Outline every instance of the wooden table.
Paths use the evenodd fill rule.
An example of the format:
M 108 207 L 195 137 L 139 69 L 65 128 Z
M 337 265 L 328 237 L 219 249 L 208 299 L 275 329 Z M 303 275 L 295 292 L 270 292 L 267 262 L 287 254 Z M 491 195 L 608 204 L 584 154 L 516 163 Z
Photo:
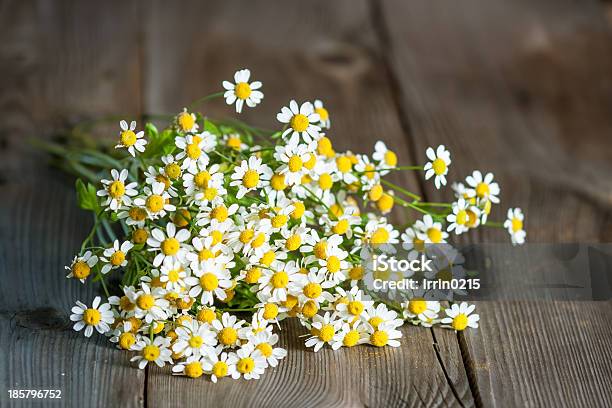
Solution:
M 368 347 L 315 353 L 304 350 L 300 326 L 290 321 L 283 325 L 282 342 L 289 350 L 288 358 L 258 381 L 197 381 L 169 376 L 166 369 L 137 370 L 129 365 L 127 354 L 116 351 L 100 335 L 87 339 L 71 330 L 66 316 L 75 299 L 92 300 L 95 289 L 64 280 L 64 269 L 91 225 L 89 215 L 76 208 L 71 179 L 47 167 L 45 157 L 27 145 L 27 137 L 48 137 L 82 120 L 121 113 L 134 118 L 146 113 L 176 112 L 197 97 L 220 90 L 220 82 L 239 68 L 247 67 L 264 83 L 265 103 L 243 115 L 246 120 L 273 127 L 276 111 L 290 99 L 324 99 L 333 116 L 332 137 L 338 148 L 369 153 L 379 137 L 397 151 L 403 163 L 423 163 L 425 147 L 444 143 L 453 154 L 452 176 L 460 180 L 473 169 L 492 170 L 501 183 L 503 206 L 521 206 L 527 213 L 528 238 L 535 242 L 612 241 L 612 35 L 612 9 L 607 1 L 521 0 L 404 1 L 400 0 L 286 1 L 242 1 L 171 2 L 122 0 L 91 3 L 75 1 L 3 1 L 0 10 L 0 406 L 40 406 L 41 402 L 8 400 L 8 388 L 61 388 L 64 399 L 56 405 L 83 406 L 292 406 L 612 406 L 612 310 L 610 302 L 491 302 L 478 304 L 482 327 L 459 334 L 449 330 L 406 327 L 401 348 L 377 350 Z M 407 172 L 395 179 L 434 201 L 449 198 L 448 189 L 440 192 Z M 232 115 L 224 103 L 211 103 L 202 108 L 212 117 Z M 481 230 L 472 240 L 506 241 L 503 231 Z

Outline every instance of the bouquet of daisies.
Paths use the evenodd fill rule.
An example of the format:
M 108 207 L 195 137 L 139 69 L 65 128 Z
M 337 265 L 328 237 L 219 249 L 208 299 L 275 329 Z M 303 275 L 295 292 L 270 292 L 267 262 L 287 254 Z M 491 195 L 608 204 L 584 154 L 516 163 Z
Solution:
M 453 185 L 455 200 L 448 203 L 427 203 L 415 194 L 383 178 L 393 171 L 418 171 L 438 189 L 446 185 L 451 158 L 445 146 L 426 149 L 426 165 L 398 166 L 397 155 L 379 141 L 372 156 L 335 151 L 327 132 L 332 121 L 322 101 L 299 103 L 293 100 L 277 114 L 279 131 L 266 131 L 235 120 L 213 120 L 185 108 L 161 132 L 152 124 L 120 121 L 116 146 L 54 146 L 64 165 L 81 176 L 76 185 L 79 206 L 94 213 L 94 225 L 69 267 L 67 277 L 82 283 L 98 282 L 106 295 L 86 304 L 77 301 L 70 317 L 76 330 L 90 337 L 94 330 L 108 337 L 118 348 L 129 351 L 140 370 L 150 363 L 173 365 L 173 373 L 195 378 L 207 374 L 215 382 L 222 377 L 256 379 L 288 354 L 278 344 L 279 321 L 296 317 L 308 334 L 304 345 L 315 350 L 366 345 L 399 347 L 403 323 L 426 326 L 440 325 L 457 330 L 479 327 L 473 305 L 428 300 L 419 295 L 388 301 L 362 285 L 367 273 L 360 252 L 369 245 L 407 244 L 410 250 L 424 253 L 426 244 L 444 244 L 451 234 L 459 235 L 484 224 L 506 228 L 514 244 L 525 242 L 521 209 L 510 209 L 504 224 L 487 221 L 492 206 L 498 203 L 500 190 L 492 175 L 475 171 L 462 182 Z M 224 91 L 199 101 L 221 96 L 240 113 L 245 106 L 253 109 L 263 98 L 260 81 L 250 81 L 250 71 L 245 69 L 235 73 L 234 82 L 223 81 Z M 385 217 L 396 206 L 404 207 L 419 217 L 398 230 Z

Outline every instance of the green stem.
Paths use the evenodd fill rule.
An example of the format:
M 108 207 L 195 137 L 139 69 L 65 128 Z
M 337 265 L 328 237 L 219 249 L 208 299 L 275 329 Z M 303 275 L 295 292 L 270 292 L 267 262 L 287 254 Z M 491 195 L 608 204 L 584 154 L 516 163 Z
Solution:
M 496 228 L 504 228 L 503 223 L 501 222 L 496 222 L 488 221 L 484 224 L 483 224 L 484 226 Z
M 356 171 L 353 173 L 361 174 L 373 172 L 393 171 L 412 170 L 423 170 L 423 166 L 397 166 L 399 167 L 388 168 L 376 169 L 360 171 Z
M 414 204 L 421 206 L 441 207 L 453 208 L 451 203 L 446 203 L 428 202 L 419 202 Z
M 421 201 L 421 197 L 397 185 L 386 180 L 382 179 L 381 178 L 381 183 L 393 189 L 398 191 L 415 200 Z
M 194 101 L 190 104 L 188 106 L 188 110 L 190 110 L 196 106 L 209 100 L 215 99 L 216 98 L 221 97 L 224 95 L 225 91 L 215 93 L 205 96 Z

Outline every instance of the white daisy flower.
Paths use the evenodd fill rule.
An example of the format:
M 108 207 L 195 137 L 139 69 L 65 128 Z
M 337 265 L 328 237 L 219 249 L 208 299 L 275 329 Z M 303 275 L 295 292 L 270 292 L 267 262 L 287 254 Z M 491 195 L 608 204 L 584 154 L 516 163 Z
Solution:
M 364 189 L 369 190 L 372 186 L 380 184 L 380 173 L 377 169 L 377 166 L 371 162 L 367 155 L 357 155 L 358 162 L 354 166 L 355 171 L 359 174 L 361 184 L 362 183 Z
M 239 208 L 238 204 L 233 204 L 227 207 L 223 204 L 216 205 L 201 207 L 199 212 L 196 217 L 197 219 L 197 225 L 203 227 L 212 225 L 216 220 L 218 228 L 215 229 L 226 233 L 234 223 L 230 217 L 236 214 Z
M 101 258 L 100 259 L 104 264 L 101 269 L 101 273 L 104 274 L 108 273 L 110 270 L 115 269 L 126 266 L 128 262 L 126 258 L 127 253 L 132 249 L 134 245 L 129 241 L 125 241 L 120 244 L 118 240 L 115 240 L 112 247 L 105 249 Z
M 323 259 L 318 260 L 321 271 L 326 274 L 328 280 L 336 285 L 346 280 L 348 270 L 350 265 L 346 259 L 348 256 L 348 252 L 336 247 L 330 247 L 326 249 L 327 257 Z
M 355 183 L 359 180 L 357 176 L 353 173 L 353 163 L 351 159 L 348 155 L 337 155 L 333 163 L 333 171 L 335 174 L 338 181 L 342 181 L 348 185 Z
M 368 342 L 368 334 L 366 330 L 366 325 L 358 321 L 352 325 L 348 323 L 343 323 L 341 328 L 335 335 L 331 344 L 332 349 L 336 350 L 342 347 L 352 347 L 356 345 L 363 344 Z
M 223 81 L 222 85 L 226 90 L 224 97 L 228 105 L 236 104 L 236 112 L 241 113 L 244 104 L 251 108 L 260 103 L 264 96 L 264 94 L 259 90 L 263 84 L 259 81 L 254 81 L 249 84 L 250 72 L 249 68 L 236 71 L 234 75 L 234 83 L 227 81 Z
M 392 310 L 388 310 L 387 306 L 383 303 L 379 303 L 376 307 L 371 306 L 366 309 L 362 315 L 363 322 L 368 324 L 371 328 L 376 329 L 383 323 L 388 326 L 396 328 L 401 326 L 404 323 L 402 319 L 398 317 L 398 313 Z
M 450 224 L 447 229 L 448 232 L 456 231 L 454 232 L 459 235 L 468 230 L 474 222 L 477 222 L 481 211 L 476 207 L 471 205 L 461 197 L 458 201 L 452 204 L 452 213 L 447 216 L 447 220 Z
M 131 350 L 138 340 L 136 336 L 132 331 L 132 327 L 130 321 L 124 321 L 118 325 L 116 329 L 112 333 L 112 335 L 109 340 L 114 343 L 116 343 L 118 348 L 124 350 Z
M 197 378 L 201 377 L 204 372 L 205 358 L 198 354 L 195 354 L 190 356 L 183 362 L 178 363 L 172 367 L 172 371 L 173 375 L 183 375 L 192 378 Z
M 279 261 L 274 261 L 272 264 L 270 269 L 264 269 L 261 277 L 259 281 L 259 290 L 267 295 L 271 295 L 271 299 L 273 302 L 286 301 L 289 288 L 293 283 L 298 281 L 299 277 L 299 268 L 294 260 L 286 263 Z
M 424 165 L 425 177 L 426 181 L 435 175 L 434 182 L 437 189 L 439 189 L 441 185 L 447 185 L 446 176 L 448 172 L 448 167 L 451 163 L 450 152 L 446 150 L 444 145 L 439 145 L 435 151 L 431 146 L 426 151 L 427 156 L 430 161 Z
M 101 179 L 101 183 L 104 185 L 104 189 L 97 191 L 97 196 L 103 197 L 107 197 L 102 204 L 108 210 L 116 211 L 122 204 L 129 205 L 131 204 L 131 197 L 136 195 L 137 193 L 136 187 L 137 183 L 133 182 L 126 185 L 125 182 L 128 176 L 128 169 L 123 169 L 120 173 L 115 169 L 111 169 L 112 180 Z
M 270 367 L 276 367 L 279 361 L 287 356 L 287 350 L 279 347 L 273 347 L 278 343 L 279 339 L 278 335 L 274 334 L 270 331 L 261 331 L 256 334 L 249 337 L 249 343 L 253 346 L 261 353 Z
M 338 286 L 336 289 L 338 295 L 344 300 L 336 306 L 336 310 L 339 316 L 351 323 L 359 319 L 364 317 L 364 312 L 368 309 L 372 307 L 374 303 L 369 296 L 364 294 L 358 287 L 353 287 L 348 293 Z
M 167 212 L 176 211 L 176 207 L 170 203 L 170 194 L 165 189 L 165 184 L 157 182 L 153 184 L 152 188 L 144 187 L 144 197 L 138 197 L 134 200 L 134 204 L 145 208 L 148 214 L 149 218 L 153 219 L 162 218 L 166 215 Z
M 215 354 L 215 350 L 214 348 L 217 344 L 216 334 L 210 330 L 210 325 L 200 323 L 196 320 L 191 320 L 176 328 L 175 331 L 178 337 L 172 346 L 172 350 L 176 353 L 183 356 L 205 356 Z
M 295 100 L 291 100 L 288 107 L 283 107 L 277 115 L 277 120 L 282 123 L 288 124 L 287 128 L 282 135 L 284 137 L 288 135 L 297 135 L 303 139 L 307 144 L 317 140 L 321 129 L 317 124 L 320 120 L 320 116 L 315 111 L 311 102 L 304 102 L 300 107 Z
M 448 326 L 457 331 L 461 331 L 469 327 L 474 328 L 478 328 L 479 314 L 472 314 L 475 308 L 475 305 L 469 305 L 465 301 L 460 304 L 454 304 L 449 308 L 445 310 L 447 316 L 441 320 L 441 323 Z
M 230 314 L 226 312 L 222 315 L 220 320 L 217 319 L 212 322 L 212 330 L 215 332 L 220 348 L 228 348 L 240 345 L 241 337 L 240 339 L 239 333 L 244 324 L 244 320 L 238 320 L 236 316 Z
M 236 151 L 245 151 L 250 147 L 242 141 L 240 134 L 233 133 L 231 134 L 225 134 L 222 136 L 222 140 L 225 146 Z M 255 150 L 258 148 L 255 146 L 250 150 Z
M 144 369 L 149 362 L 155 363 L 157 366 L 162 367 L 167 363 L 172 363 L 172 354 L 170 347 L 171 339 L 166 337 L 158 336 L 152 341 L 149 337 L 144 336 L 133 346 L 132 350 L 139 351 L 139 354 L 131 358 L 132 362 L 138 361 L 138 369 Z
M 271 169 L 266 164 L 262 164 L 262 159 L 253 155 L 247 160 L 243 160 L 240 165 L 234 168 L 234 172 L 231 176 L 230 186 L 238 186 L 238 192 L 236 196 L 239 199 L 243 197 L 248 192 L 269 184 L 269 181 L 273 174 Z
M 525 243 L 526 233 L 523 224 L 524 220 L 524 216 L 520 208 L 510 208 L 507 213 L 507 218 L 503 225 L 507 230 L 510 235 L 511 239 L 513 245 L 521 245 Z
M 167 191 L 170 196 L 174 197 L 178 197 L 177 189 L 173 186 L 172 181 L 165 173 L 163 168 L 159 168 L 157 171 L 153 166 L 149 166 L 147 170 L 144 172 L 145 178 L 145 182 L 152 187 L 157 183 L 162 183 L 164 186 L 164 191 Z
M 187 108 L 183 108 L 183 111 L 178 114 L 175 119 L 175 123 L 176 127 L 180 132 L 185 133 L 194 133 L 198 131 L 199 126 L 196 121 L 197 119 L 195 114 L 187 111 Z
M 136 122 L 132 121 L 129 126 L 125 120 L 120 120 L 120 126 L 121 130 L 119 133 L 119 142 L 114 148 L 121 148 L 126 147 L 131 156 L 135 157 L 136 151 L 140 152 L 144 152 L 147 141 L 143 138 L 144 134 L 144 131 L 140 131 L 137 133 L 133 132 L 136 128 Z
M 185 279 L 187 278 L 189 270 L 179 261 L 168 259 L 161 265 L 160 272 L 161 272 L 159 280 L 164 286 L 165 290 L 176 292 L 181 292 L 186 285 Z
M 79 331 L 85 328 L 84 333 L 86 337 L 90 337 L 94 329 L 103 334 L 110 330 L 110 325 L 115 321 L 114 316 L 109 303 L 101 303 L 101 296 L 96 296 L 93 301 L 92 306 L 88 307 L 80 301 L 77 301 L 75 306 L 71 309 L 72 313 L 70 317 L 71 321 L 75 322 L 73 328 L 75 331 Z
M 151 235 L 147 240 L 147 245 L 150 246 L 149 251 L 159 251 L 161 252 L 154 257 L 153 266 L 158 267 L 167 259 L 172 261 L 181 260 L 184 258 L 186 251 L 184 242 L 190 238 L 190 232 L 186 229 L 182 229 L 177 232 L 175 224 L 169 222 L 166 227 L 166 233 L 162 230 L 158 228 L 152 230 Z
M 423 241 L 428 244 L 437 244 L 446 242 L 446 238 L 448 238 L 448 233 L 444 231 L 441 222 L 435 222 L 430 214 L 425 214 L 422 220 L 417 220 L 415 224 L 415 228 L 418 232 L 419 239 Z
M 165 320 L 167 317 L 167 311 L 170 305 L 168 300 L 164 298 L 165 293 L 163 289 L 159 288 L 155 288 L 151 289 L 147 283 L 141 283 L 141 290 L 130 290 L 126 291 L 126 295 L 130 301 L 135 305 L 134 316 L 139 319 L 144 319 L 147 323 L 151 323 L 154 321 Z
M 329 129 L 331 125 L 331 121 L 329 117 L 329 113 L 327 109 L 325 108 L 323 103 L 322 101 L 318 99 L 314 101 L 314 109 L 315 113 L 319 115 L 319 124 L 321 128 L 325 128 Z
M 390 169 L 396 167 L 398 161 L 396 153 L 395 153 L 387 148 L 384 142 L 378 140 L 375 145 L 375 151 L 372 156 L 373 160 L 379 162 L 379 166 L 385 169 Z M 384 170 L 380 172 L 381 175 L 385 175 L 389 173 L 389 170 Z
M 499 196 L 500 190 L 499 185 L 495 182 L 493 182 L 494 176 L 492 173 L 488 173 L 483 177 L 480 171 L 475 170 L 472 174 L 466 178 L 466 182 L 469 187 L 466 191 L 470 197 L 476 197 L 479 199 L 485 199 L 495 204 L 499 203 Z
M 438 314 L 440 310 L 440 302 L 427 300 L 420 298 L 413 298 L 402 304 L 404 318 L 409 319 L 418 319 L 422 326 L 427 327 L 431 327 L 433 321 L 438 318 Z
M 236 371 L 232 374 L 232 378 L 237 379 L 243 376 L 246 380 L 253 379 L 259 379 L 262 374 L 264 373 L 265 369 L 268 365 L 265 358 L 260 351 L 248 342 L 235 352 L 236 364 Z
M 66 277 L 71 278 L 79 279 L 83 284 L 91 272 L 91 268 L 96 265 L 98 261 L 98 257 L 90 251 L 86 251 L 82 256 L 75 256 L 70 265 L 64 268 L 70 272 Z
M 332 344 L 332 343 L 337 332 L 341 329 L 343 324 L 342 320 L 337 319 L 335 315 L 332 315 L 327 311 L 324 316 L 318 315 L 314 315 L 311 332 L 312 336 L 307 339 L 305 343 L 305 347 L 313 347 L 314 351 L 317 352 L 326 344 Z
M 334 296 L 325 290 L 334 286 L 334 282 L 326 280 L 326 272 L 315 268 L 311 268 L 311 271 L 305 275 L 300 274 L 299 279 L 290 287 L 290 293 L 298 298 L 301 304 L 312 299 L 317 305 L 319 305 L 324 302 L 333 302 Z
M 202 365 L 206 373 L 211 374 L 211 380 L 215 383 L 221 378 L 228 376 L 234 377 L 236 370 L 236 364 L 238 359 L 235 353 L 230 353 L 222 352 L 220 355 L 213 353 L 204 357 Z
M 190 168 L 188 172 L 183 176 L 183 185 L 185 189 L 185 193 L 189 197 L 191 201 L 198 201 L 198 205 L 207 204 L 217 198 L 222 202 L 220 195 L 227 193 L 223 186 L 224 179 L 220 169 L 219 164 L 214 164 L 207 168 L 200 169 L 198 168 Z
M 343 239 L 340 235 L 336 234 L 329 237 L 320 237 L 316 230 L 312 229 L 304 236 L 304 244 L 300 248 L 300 252 L 308 254 L 311 253 L 315 259 L 326 259 L 328 255 L 328 251 L 339 247 L 342 243 Z M 309 263 L 312 261 L 308 260 L 305 262 Z
M 215 136 L 208 132 L 205 131 L 198 135 L 188 135 L 184 137 L 177 137 L 175 140 L 175 144 L 180 150 L 183 150 L 176 155 L 176 160 L 183 160 L 182 169 L 189 169 L 192 173 L 198 168 L 205 168 L 209 162 L 209 157 L 207 153 L 213 150 L 216 145 L 216 141 Z
M 315 142 L 309 144 L 301 143 L 298 135 L 294 134 L 286 144 L 276 146 L 274 155 L 275 159 L 283 163 L 277 170 L 280 174 L 284 174 L 286 183 L 290 186 L 301 183 L 302 177 L 309 172 L 308 168 L 303 165 L 310 159 L 311 153 L 317 147 Z
M 282 247 L 288 251 L 299 251 L 300 247 L 305 241 L 306 236 L 311 229 L 301 224 L 299 224 L 290 229 L 281 229 L 280 233 L 284 240 L 276 240 L 275 244 Z
M 232 287 L 232 282 L 230 272 L 213 259 L 202 261 L 198 268 L 193 271 L 194 276 L 185 279 L 186 283 L 191 286 L 189 296 L 195 298 L 201 294 L 200 302 L 204 305 L 213 305 L 215 298 L 222 301 L 226 299 L 227 295 L 225 291 Z
M 132 206 L 122 206 L 117 214 L 118 219 L 122 219 L 125 220 L 126 225 L 131 226 L 138 228 L 143 228 L 145 225 L 148 213 L 144 207 Z
M 396 326 L 385 322 L 379 324 L 377 328 L 374 328 L 371 326 L 368 327 L 369 339 L 369 344 L 378 347 L 390 346 L 393 347 L 399 347 L 400 343 L 399 339 L 402 337 L 402 333 L 398 330 L 396 330 Z

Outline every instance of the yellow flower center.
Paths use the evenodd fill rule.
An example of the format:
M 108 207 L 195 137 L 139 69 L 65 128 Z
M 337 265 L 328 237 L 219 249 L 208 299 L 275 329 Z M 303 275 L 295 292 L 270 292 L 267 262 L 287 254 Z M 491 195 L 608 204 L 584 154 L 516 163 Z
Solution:
M 375 316 L 371 318 L 370 318 L 368 322 L 376 331 L 381 323 L 383 323 L 383 319 L 381 317 Z
M 305 210 L 305 206 L 302 202 L 298 201 L 297 201 L 293 203 L 294 209 L 292 213 L 290 214 L 291 218 L 296 219 L 300 219 L 304 214 Z
M 436 228 L 429 228 L 427 231 L 427 235 L 429 239 L 432 243 L 440 243 L 442 240 L 442 234 L 440 230 Z
M 311 299 L 315 299 L 319 297 L 321 295 L 322 291 L 322 287 L 317 283 L 312 282 L 307 284 L 303 287 L 303 292 L 305 296 Z
M 175 163 L 170 163 L 165 166 L 164 170 L 167 176 L 172 179 L 177 179 L 181 174 L 181 170 L 179 165 Z
M 287 239 L 285 244 L 285 248 L 290 251 L 293 251 L 297 249 L 301 246 L 301 242 L 302 242 L 300 235 L 296 234 L 291 236 Z
M 135 335 L 129 332 L 124 332 L 126 333 L 122 333 L 119 337 L 119 345 L 122 349 L 127 350 L 131 349 L 131 347 L 135 344 L 136 340 Z
M 352 167 L 352 163 L 350 159 L 348 157 L 344 156 L 339 156 L 341 157 L 336 158 L 336 164 L 339 171 L 343 173 L 346 173 L 350 171 Z
M 211 201 L 212 200 L 217 196 L 218 190 L 215 188 L 211 188 L 206 188 L 204 191 L 204 199 Z
M 382 347 L 386 345 L 388 341 L 388 334 L 384 331 L 375 330 L 374 333 L 371 334 L 370 339 L 371 344 L 378 347 Z
M 266 236 L 264 233 L 260 233 L 252 240 L 251 245 L 254 248 L 258 248 L 262 246 L 266 241 Z
M 131 219 L 138 222 L 139 221 L 143 221 L 146 217 L 146 212 L 143 208 L 137 207 L 133 207 L 129 210 L 128 214 L 130 218 Z
M 445 174 L 447 167 L 447 166 L 444 160 L 440 158 L 437 158 L 433 161 L 432 166 L 435 174 L 437 175 L 441 175 Z
M 212 291 L 217 288 L 219 283 L 217 278 L 215 274 L 211 273 L 205 273 L 199 278 L 200 284 L 200 286 L 206 291 Z
M 251 229 L 246 229 L 242 231 L 239 236 L 239 240 L 241 243 L 246 244 L 250 242 L 253 239 L 254 235 L 254 231 Z
M 176 255 L 179 249 L 180 245 L 179 241 L 175 238 L 166 238 L 160 245 L 162 253 L 165 255 L 172 256 Z
M 276 304 L 272 303 L 266 303 L 264 306 L 263 318 L 267 320 L 271 320 L 276 318 L 279 312 L 278 307 Z
M 193 361 L 193 362 L 186 364 L 185 368 L 184 369 L 185 375 L 191 378 L 196 378 L 200 377 L 203 373 L 203 370 L 201 364 L 197 361 Z
M 476 188 L 476 193 L 478 197 L 482 198 L 488 196 L 490 191 L 489 186 L 489 185 L 483 182 L 482 182 L 478 184 Z
M 335 273 L 339 271 L 341 266 L 341 263 L 338 257 L 337 257 L 333 255 L 327 258 L 327 268 L 330 273 Z
M 324 241 L 320 241 L 314 245 L 313 250 L 314 255 L 319 259 L 326 259 L 327 257 L 326 251 L 327 247 L 327 243 Z
M 358 301 L 350 301 L 347 306 L 347 309 L 351 315 L 357 316 L 360 315 L 363 311 L 364 310 L 364 306 L 362 302 Z
M 220 222 L 224 222 L 228 217 L 228 211 L 226 207 L 222 205 L 219 206 L 214 208 L 211 212 L 210 216 Z
M 321 121 L 327 121 L 329 118 L 329 114 L 327 110 L 325 108 L 321 107 L 319 108 L 315 108 L 315 114 L 316 112 L 319 116 Z
M 309 157 L 307 161 L 303 163 L 304 167 L 305 167 L 309 170 L 312 170 L 316 164 L 316 157 L 313 153 L 309 153 Z
M 278 214 L 272 218 L 271 223 L 274 228 L 279 228 L 283 226 L 287 223 L 288 219 L 288 216 L 282 214 Z
M 220 377 L 224 377 L 227 375 L 228 371 L 228 367 L 226 363 L 221 361 L 218 361 L 213 365 L 212 374 L 220 378 Z
M 125 186 L 123 182 L 119 181 L 113 181 L 107 188 L 108 194 L 113 198 L 117 199 L 123 196 L 125 192 Z
M 337 218 L 341 217 L 344 213 L 344 211 L 343 207 L 337 204 L 332 204 L 334 205 L 330 206 L 330 211 L 329 211 L 333 216 Z
M 238 83 L 237 83 L 234 90 L 236 97 L 240 99 L 245 100 L 250 96 L 252 91 L 250 86 L 248 83 L 244 82 L 240 82 Z
M 148 237 L 148 232 L 144 229 L 137 229 L 133 231 L 132 236 L 132 241 L 136 244 L 141 244 L 145 243 Z
M 315 315 L 316 315 L 318 311 L 318 307 L 316 302 L 312 300 L 308 300 L 303 306 L 302 310 L 302 314 L 307 318 L 311 318 Z
M 397 155 L 392 151 L 388 150 L 385 154 L 384 157 L 385 163 L 390 167 L 395 167 L 397 164 Z
M 159 357 L 160 353 L 160 349 L 156 346 L 151 344 L 143 348 L 142 354 L 145 359 L 149 361 L 154 361 Z
M 263 356 L 267 358 L 271 356 L 273 352 L 273 349 L 271 345 L 267 343 L 261 343 L 256 346 L 256 348 L 261 352 Z
M 254 360 L 250 357 L 247 357 L 240 359 L 236 365 L 237 370 L 241 373 L 243 374 L 247 374 L 252 372 L 255 366 L 255 364 Z
M 201 189 L 204 189 L 208 187 L 208 184 L 211 179 L 211 174 L 207 171 L 199 171 L 194 177 L 194 182 L 197 187 Z
M 182 131 L 189 131 L 194 127 L 195 121 L 194 117 L 189 112 L 183 111 L 185 112 L 180 113 L 178 117 L 177 121 Z
M 200 146 L 199 148 L 199 144 L 194 142 L 195 143 L 188 144 L 186 147 L 186 153 L 189 158 L 193 160 L 194 160 L 198 159 L 201 155 L 202 152 Z
M 197 316 L 197 320 L 201 322 L 207 323 L 211 323 L 215 320 L 216 316 L 214 310 L 207 308 L 203 308 L 198 311 Z
M 327 325 L 323 325 L 319 331 L 318 338 L 324 342 L 330 342 L 333 338 L 335 331 L 334 327 L 330 324 L 325 324 Z
M 513 232 L 517 232 L 523 229 L 523 221 L 515 217 L 516 218 L 513 218 L 511 222 L 512 224 L 512 230 Z
M 241 140 L 239 136 L 232 136 L 227 139 L 226 145 L 232 149 L 236 150 L 240 150 L 241 144 Z
M 328 138 L 324 136 L 319 139 L 317 143 L 317 152 L 321 155 L 328 157 L 334 156 L 334 152 L 332 144 L 329 138 Z
M 336 234 L 342 235 L 346 233 L 349 227 L 349 223 L 347 219 L 343 219 L 335 223 L 337 224 L 333 226 L 332 231 L 335 235 Z
M 477 216 L 475 212 L 471 210 L 467 210 L 468 217 L 468 221 L 467 223 L 468 227 L 472 228 L 476 226 L 478 220 Z
M 261 263 L 262 264 L 266 266 L 270 266 L 272 262 L 276 259 L 276 255 L 275 255 L 274 251 L 267 251 L 262 257 L 260 261 Z
M 380 211 L 384 213 L 388 212 L 392 209 L 394 204 L 394 200 L 393 196 L 389 194 L 383 193 L 382 195 L 376 203 L 377 207 Z
M 379 184 L 377 184 L 372 187 L 368 193 L 368 195 L 369 199 L 376 202 L 377 201 L 381 198 L 384 192 L 383 187 Z
M 304 164 L 301 158 L 297 155 L 293 155 L 289 160 L 288 165 L 289 170 L 292 172 L 297 172 L 301 170 Z
M 413 299 L 409 301 L 408 308 L 409 312 L 415 315 L 418 315 L 422 313 L 427 309 L 427 305 L 425 300 L 421 299 Z
M 333 183 L 331 175 L 327 173 L 324 173 L 320 175 L 318 182 L 319 187 L 324 190 L 330 190 L 333 185 Z
M 356 345 L 360 338 L 360 333 L 356 330 L 349 330 L 351 331 L 347 332 L 343 340 L 343 345 L 346 347 L 351 347 Z
M 189 339 L 188 343 L 191 348 L 199 348 L 203 345 L 204 341 L 201 336 L 193 336 Z
M 176 283 L 179 279 L 180 275 L 179 277 L 180 270 L 176 269 L 175 269 L 168 272 L 168 280 L 173 283 Z
M 242 179 L 243 186 L 250 189 L 256 187 L 259 182 L 260 177 L 257 171 L 250 169 L 245 172 L 245 173 Z
M 294 131 L 299 132 L 305 132 L 309 125 L 309 122 L 308 117 L 302 114 L 296 114 L 291 118 L 290 122 L 290 126 L 292 127 Z
M 469 218 L 467 212 L 464 210 L 459 210 L 456 216 L 456 223 L 460 225 L 465 225 Z
M 282 191 L 283 190 L 287 187 L 285 183 L 285 178 L 284 174 L 274 174 L 271 179 L 270 182 L 272 188 L 278 191 Z
M 154 194 L 150 196 L 149 196 L 146 201 L 146 206 L 151 212 L 155 213 L 159 212 L 163 209 L 164 203 L 164 199 L 163 197 L 159 195 Z
M 71 268 L 73 275 L 76 279 L 84 279 L 88 277 L 90 273 L 90 267 L 85 262 L 81 261 L 77 261 Z
M 127 130 L 122 132 L 120 137 L 121 143 L 125 146 L 132 146 L 136 143 L 137 139 L 136 134 L 131 130 Z
M 94 326 L 98 324 L 101 320 L 101 314 L 98 310 L 91 308 L 89 308 L 84 311 L 83 316 L 83 322 L 84 322 L 88 325 Z
M 438 271 L 436 274 L 436 277 L 438 280 L 450 282 L 451 281 L 453 277 L 451 269 L 447 267 Z
M 349 270 L 349 278 L 352 280 L 358 280 L 362 279 L 364 274 L 364 270 L 362 266 L 355 266 Z
M 460 331 L 464 330 L 467 327 L 468 323 L 468 318 L 466 314 L 460 313 L 453 319 L 452 326 L 454 330 Z
M 245 282 L 252 284 L 256 283 L 260 278 L 262 274 L 261 268 L 253 267 L 246 272 L 245 277 Z
M 372 234 L 371 241 L 372 244 L 382 244 L 387 243 L 390 237 L 389 232 L 384 228 L 380 227 Z
M 210 249 L 204 248 L 202 250 L 198 252 L 198 257 L 199 261 L 202 261 L 210 259 L 215 257 L 215 255 Z
M 277 272 L 272 276 L 270 281 L 273 287 L 278 289 L 279 288 L 284 288 L 288 285 L 289 278 L 287 273 L 283 271 L 278 271 L 280 272 Z
M 231 345 L 235 343 L 237 339 L 237 332 L 234 328 L 230 327 L 226 327 L 221 330 L 218 334 L 218 341 L 224 345 Z
M 154 305 L 155 304 L 155 300 L 153 296 L 149 294 L 143 294 L 138 297 L 136 302 L 139 308 L 143 310 L 147 310 L 151 309 Z
M 124 262 L 125 258 L 125 254 L 121 251 L 116 251 L 111 255 L 110 259 L 110 263 L 114 266 L 118 266 L 122 264 Z

